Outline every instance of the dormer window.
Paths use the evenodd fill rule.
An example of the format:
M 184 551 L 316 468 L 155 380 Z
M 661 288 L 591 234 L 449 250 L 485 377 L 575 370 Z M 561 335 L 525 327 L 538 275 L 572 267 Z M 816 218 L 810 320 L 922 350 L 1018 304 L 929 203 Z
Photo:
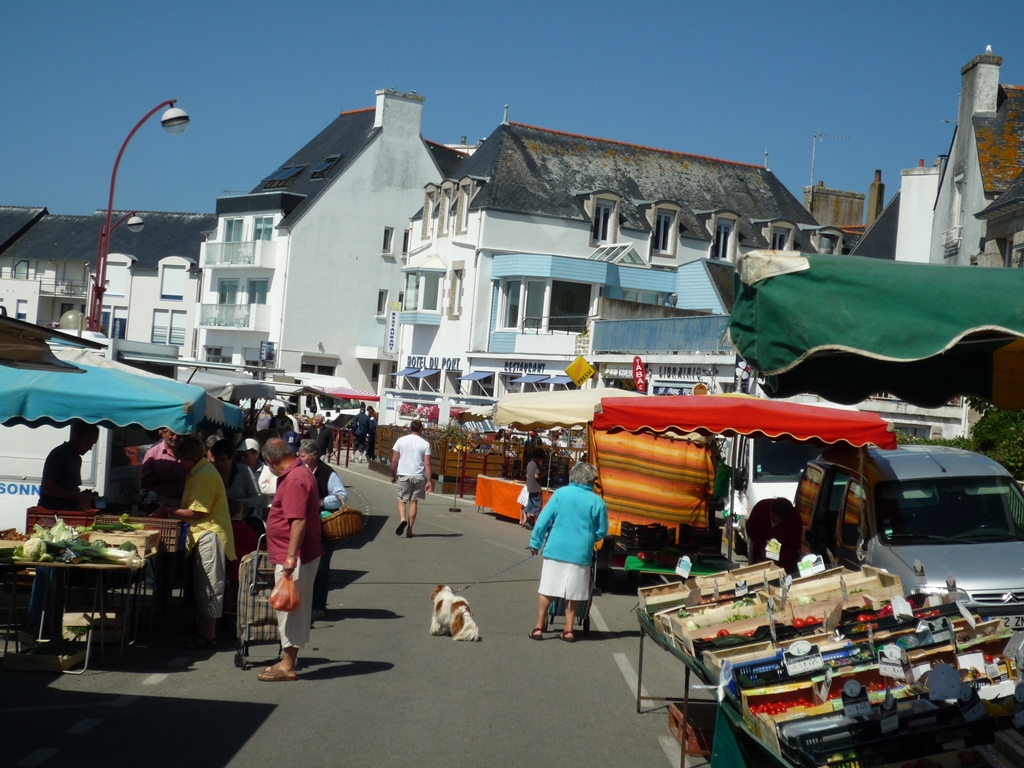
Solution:
M 615 215 L 617 204 L 615 200 L 599 199 L 595 200 L 591 236 L 592 244 L 615 243 Z
M 452 234 L 456 234 L 460 230 L 459 225 L 459 211 L 461 200 L 460 189 L 454 186 L 450 191 L 449 196 L 448 217 L 449 221 L 448 225 L 448 229 Z
M 731 218 L 719 215 L 715 220 L 714 239 L 712 245 L 711 258 L 728 261 L 732 261 L 735 252 L 736 230 L 736 221 Z
M 772 227 L 771 231 L 770 246 L 772 250 L 792 250 L 791 240 L 793 229 L 786 227 L 777 225 Z
M 671 252 L 672 236 L 674 228 L 675 215 L 674 212 L 664 209 L 658 209 L 655 219 L 655 225 L 652 237 L 652 251 L 660 253 Z
M 321 163 L 311 169 L 311 179 L 321 179 L 325 178 L 329 172 L 339 160 L 342 156 L 338 155 L 332 155 L 334 156 L 329 156 Z
M 435 187 L 431 186 L 425 190 L 424 205 L 422 215 L 422 220 L 421 239 L 426 240 L 430 238 L 431 230 L 431 219 L 434 214 L 435 202 L 437 191 Z
M 281 168 L 272 174 L 264 179 L 264 189 L 287 187 L 295 177 L 299 175 L 304 170 L 305 166 L 293 166 Z

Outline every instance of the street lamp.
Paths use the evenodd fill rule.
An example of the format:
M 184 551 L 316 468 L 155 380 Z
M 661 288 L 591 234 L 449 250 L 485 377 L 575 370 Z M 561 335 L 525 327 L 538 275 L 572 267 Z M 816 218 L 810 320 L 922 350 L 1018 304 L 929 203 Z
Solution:
M 119 165 L 126 147 L 140 127 L 159 110 L 165 107 L 169 107 L 162 116 L 161 123 L 165 130 L 174 135 L 182 133 L 188 126 L 190 119 L 185 111 L 174 106 L 177 100 L 168 100 L 159 104 L 151 110 L 136 124 L 123 143 L 118 154 L 113 167 L 105 222 L 100 231 L 98 246 L 96 270 L 88 316 L 88 329 L 94 331 L 99 330 L 104 295 L 106 288 L 106 273 L 110 234 L 116 226 L 127 219 L 126 226 L 130 231 L 140 231 L 144 222 L 134 212 L 122 217 L 112 227 L 111 222 L 113 209 L 115 185 Z

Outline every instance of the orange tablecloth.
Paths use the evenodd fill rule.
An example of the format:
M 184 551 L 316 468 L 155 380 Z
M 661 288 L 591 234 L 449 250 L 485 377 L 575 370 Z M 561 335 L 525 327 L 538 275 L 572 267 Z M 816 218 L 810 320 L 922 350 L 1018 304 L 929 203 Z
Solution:
M 519 520 L 520 514 L 520 506 L 517 500 L 519 495 L 525 484 L 500 478 L 479 475 L 477 479 L 476 492 L 476 506 L 491 509 L 495 514 Z M 550 498 L 552 491 L 545 489 L 542 493 L 543 504 Z

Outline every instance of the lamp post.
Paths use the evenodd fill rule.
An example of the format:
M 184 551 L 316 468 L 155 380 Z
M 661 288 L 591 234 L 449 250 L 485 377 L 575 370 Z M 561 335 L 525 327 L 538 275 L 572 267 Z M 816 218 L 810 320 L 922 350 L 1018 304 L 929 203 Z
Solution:
M 126 147 L 142 125 L 159 110 L 165 107 L 169 107 L 162 116 L 161 125 L 171 134 L 181 134 L 188 126 L 190 119 L 187 113 L 173 106 L 177 100 L 168 100 L 159 104 L 151 110 L 136 124 L 123 143 L 118 154 L 112 171 L 105 222 L 100 231 L 97 256 L 96 273 L 93 278 L 94 283 L 88 312 L 88 328 L 92 331 L 99 331 L 104 295 L 106 288 L 106 273 L 110 234 L 116 226 L 127 218 L 126 226 L 133 231 L 141 230 L 142 220 L 137 217 L 134 212 L 122 217 L 112 227 L 111 223 L 116 179 L 119 165 Z

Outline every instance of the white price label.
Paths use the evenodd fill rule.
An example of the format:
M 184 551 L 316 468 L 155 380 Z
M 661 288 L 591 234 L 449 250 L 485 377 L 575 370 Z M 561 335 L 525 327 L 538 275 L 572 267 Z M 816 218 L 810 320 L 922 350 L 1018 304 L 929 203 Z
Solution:
M 718 583 L 716 578 L 713 583 L 713 597 L 715 602 L 718 602 L 720 598 L 720 592 Z
M 826 667 L 825 671 L 824 680 L 819 690 L 819 696 L 823 702 L 828 700 L 831 684 L 833 677 L 833 671 L 831 667 Z
M 884 646 L 879 658 L 879 674 L 885 677 L 889 677 L 894 679 L 905 680 L 907 676 L 906 671 L 906 656 L 904 650 L 895 645 L 892 644 Z
M 777 540 L 773 538 L 767 542 L 765 550 L 765 557 L 771 561 L 778 562 L 781 556 L 781 543 Z
M 806 555 L 798 564 L 799 577 L 803 577 L 813 575 L 824 572 L 825 568 L 825 564 L 823 558 L 819 555 Z
M 976 628 L 976 621 L 974 617 L 962 602 L 957 601 L 956 604 L 961 614 L 965 619 L 971 628 Z
M 943 617 L 935 620 L 927 622 L 932 635 L 932 643 L 950 642 L 952 638 L 951 624 L 947 618 Z
M 747 595 L 749 591 L 748 585 L 746 580 L 742 580 L 735 583 L 735 597 L 739 598 L 743 597 Z
M 927 586 L 927 575 L 923 564 L 918 560 L 914 560 L 913 569 L 915 577 L 916 586 L 922 587 Z
M 692 565 L 690 558 L 688 556 L 684 556 L 679 559 L 675 569 L 676 574 L 680 575 L 684 579 L 688 577 L 691 571 Z
M 898 620 L 904 619 L 911 620 L 914 618 L 912 609 L 907 601 L 904 597 L 898 595 L 892 598 L 891 602 L 894 617 Z
M 868 692 L 857 680 L 850 680 L 844 686 L 841 694 L 844 714 L 849 717 L 865 717 L 870 715 L 871 707 L 868 696 Z
M 824 664 L 818 648 L 805 641 L 796 641 L 784 653 L 783 663 L 789 676 L 796 676 L 824 669 Z

